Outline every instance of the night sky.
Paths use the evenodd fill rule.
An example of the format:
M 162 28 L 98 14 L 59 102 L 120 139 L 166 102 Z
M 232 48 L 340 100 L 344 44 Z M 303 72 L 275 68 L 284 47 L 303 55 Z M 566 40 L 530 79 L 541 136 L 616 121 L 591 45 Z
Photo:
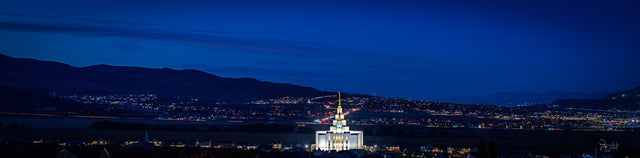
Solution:
M 354 1 L 350 2 L 332 1 L 240 1 L 218 2 L 198 1 L 180 2 L 158 1 L 83 1 L 53 0 L 35 1 L 0 1 L 0 53 L 11 56 L 63 62 L 75 66 L 86 66 L 100 64 L 149 67 L 153 68 L 196 69 L 224 77 L 249 77 L 267 81 L 289 83 L 313 87 L 323 90 L 339 91 L 416 99 L 437 99 L 460 95 L 481 95 L 496 92 L 526 91 L 533 92 L 559 91 L 594 92 L 623 90 L 640 86 L 640 8 L 640 1 L 560 1 L 555 0 L 455 1 L 414 1 L 392 2 Z

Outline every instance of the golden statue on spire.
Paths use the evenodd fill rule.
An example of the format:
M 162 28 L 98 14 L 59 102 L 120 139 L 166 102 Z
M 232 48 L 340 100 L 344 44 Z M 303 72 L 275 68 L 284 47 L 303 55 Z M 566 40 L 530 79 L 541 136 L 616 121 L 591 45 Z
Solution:
M 338 92 L 338 96 L 339 96 L 338 101 L 339 105 L 338 103 L 338 108 L 341 108 L 341 92 Z

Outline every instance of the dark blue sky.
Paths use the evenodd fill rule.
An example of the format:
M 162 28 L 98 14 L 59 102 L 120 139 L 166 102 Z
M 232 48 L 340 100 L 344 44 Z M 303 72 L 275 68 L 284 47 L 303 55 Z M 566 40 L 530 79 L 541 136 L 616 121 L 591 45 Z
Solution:
M 77 66 L 101 64 L 183 69 L 196 69 L 225 77 L 250 77 L 268 81 L 290 83 L 314 87 L 323 90 L 339 90 L 348 92 L 420 99 L 437 99 L 460 95 L 480 95 L 496 92 L 522 91 L 541 92 L 558 90 L 588 92 L 612 91 L 632 88 L 640 86 L 640 5 L 638 1 L 547 1 L 541 0 L 469 1 L 406 1 L 398 2 L 350 1 L 235 1 L 221 2 L 197 1 L 181 2 L 159 1 L 78 1 L 58 0 L 26 1 L 0 2 L 0 53 L 12 56 L 58 61 Z

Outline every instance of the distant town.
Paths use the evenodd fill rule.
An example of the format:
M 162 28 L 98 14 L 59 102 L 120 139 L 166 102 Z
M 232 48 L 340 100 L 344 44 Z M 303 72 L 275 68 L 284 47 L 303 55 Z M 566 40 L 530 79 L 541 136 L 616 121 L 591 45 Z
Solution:
M 348 118 L 349 124 L 360 125 L 402 125 L 449 128 L 480 128 L 526 130 L 584 130 L 615 131 L 628 130 L 640 127 L 640 111 L 581 109 L 568 109 L 558 108 L 553 105 L 508 107 L 489 105 L 465 104 L 445 103 L 393 98 L 352 96 L 344 98 L 343 102 L 347 112 L 355 112 Z M 151 114 L 156 115 L 155 119 L 203 121 L 220 120 L 298 120 L 303 124 L 315 123 L 320 124 L 327 123 L 335 111 L 331 110 L 332 103 L 337 102 L 336 96 L 332 95 L 313 97 L 285 97 L 272 99 L 251 101 L 245 104 L 229 104 L 223 103 L 207 104 L 199 103 L 199 98 L 189 98 L 174 102 L 159 103 L 153 101 L 159 98 L 154 94 L 129 94 L 96 96 L 90 95 L 68 95 L 60 96 L 52 94 L 53 96 L 88 104 L 98 104 L 109 105 L 104 110 L 114 114 L 121 114 L 129 116 L 135 116 L 139 114 Z M 42 111 L 53 111 L 46 108 L 35 109 Z

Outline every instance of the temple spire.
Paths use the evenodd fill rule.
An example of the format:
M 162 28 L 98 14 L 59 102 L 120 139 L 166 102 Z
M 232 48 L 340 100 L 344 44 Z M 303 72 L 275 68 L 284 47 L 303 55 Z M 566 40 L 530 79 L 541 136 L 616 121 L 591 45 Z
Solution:
M 340 116 L 336 119 L 340 120 L 344 119 L 342 118 L 342 114 L 341 99 L 341 92 L 338 92 L 338 103 L 337 112 L 337 116 Z
M 338 92 L 339 96 L 338 101 L 339 105 L 338 103 L 338 108 L 341 108 L 341 92 Z
M 143 141 L 148 142 L 149 142 L 149 139 L 148 132 L 149 131 L 145 130 L 145 140 Z

